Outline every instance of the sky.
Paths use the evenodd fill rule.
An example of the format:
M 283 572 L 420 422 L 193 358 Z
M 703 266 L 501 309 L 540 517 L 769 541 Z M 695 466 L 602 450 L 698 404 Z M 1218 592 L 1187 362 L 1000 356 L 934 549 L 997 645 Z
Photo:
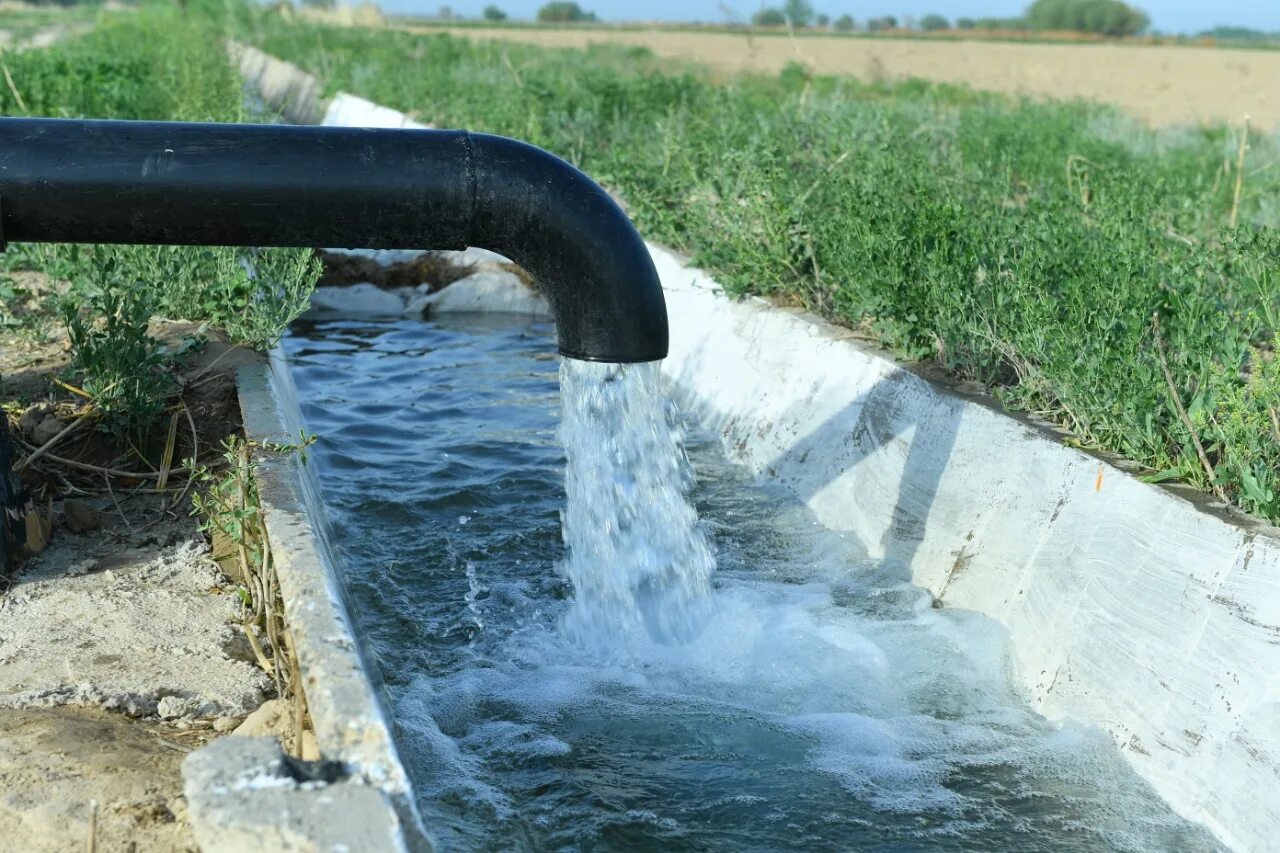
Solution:
M 1268 31 L 1280 31 L 1280 0 L 1127 0 L 1148 12 L 1154 29 L 1170 33 L 1194 33 L 1222 24 L 1245 26 Z M 654 20 L 720 22 L 728 20 L 725 8 L 731 9 L 741 21 L 765 5 L 781 5 L 759 0 L 577 0 L 582 7 L 595 12 L 604 21 Z M 837 16 L 847 13 L 859 20 L 880 15 L 919 16 L 934 12 L 950 17 L 1010 17 L 1018 15 L 1031 0 L 810 0 L 818 11 Z M 514 18 L 532 18 L 544 0 L 381 0 L 382 9 L 392 13 L 433 13 L 442 5 L 448 5 L 458 16 L 477 17 L 485 5 L 492 1 Z

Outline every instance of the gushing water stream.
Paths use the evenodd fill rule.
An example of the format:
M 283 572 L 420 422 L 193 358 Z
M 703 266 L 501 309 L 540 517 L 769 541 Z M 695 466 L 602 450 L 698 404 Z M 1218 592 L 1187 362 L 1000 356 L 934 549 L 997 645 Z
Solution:
M 564 628 L 581 643 L 617 645 L 618 635 L 642 630 L 656 643 L 688 642 L 705 619 L 715 563 L 707 538 L 687 497 L 693 485 L 692 471 L 684 450 L 682 430 L 664 398 L 657 363 L 621 366 L 565 360 L 559 368 L 563 411 L 560 434 L 566 452 L 566 509 L 563 516 L 563 531 L 568 553 L 559 570 L 573 585 L 575 599 L 564 619 Z

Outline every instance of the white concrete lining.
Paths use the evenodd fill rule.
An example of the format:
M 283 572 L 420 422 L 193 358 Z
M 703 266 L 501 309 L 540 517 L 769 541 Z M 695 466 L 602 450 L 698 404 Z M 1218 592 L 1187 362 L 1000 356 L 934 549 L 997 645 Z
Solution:
M 857 536 L 871 555 L 895 562 L 945 606 L 968 608 L 993 618 L 1007 628 L 1026 698 L 1046 717 L 1087 722 L 1109 731 L 1125 758 L 1179 814 L 1204 825 L 1233 850 L 1268 850 L 1280 825 L 1280 667 L 1280 530 L 1216 507 L 1186 490 L 1145 484 L 1114 461 L 1068 447 L 1050 430 L 998 411 L 988 401 L 955 394 L 924 380 L 835 326 L 755 300 L 728 299 L 711 278 L 660 247 L 650 246 L 667 294 L 673 346 L 663 368 L 679 392 L 718 430 L 731 457 L 801 497 L 825 526 Z M 362 122 L 360 110 L 345 110 L 343 122 Z
M 344 589 L 338 575 L 341 565 L 334 552 L 316 476 L 299 454 L 265 452 L 255 456 L 255 469 L 262 508 L 288 622 L 298 655 L 310 715 L 323 758 L 343 762 L 347 770 L 383 794 L 395 812 L 409 850 L 429 847 L 408 777 L 398 755 L 390 726 L 351 625 Z M 278 347 L 269 355 L 268 366 L 243 368 L 238 381 L 246 438 L 262 444 L 296 443 L 305 429 L 294 385 L 284 354 Z
M 330 103 L 323 98 L 323 86 L 317 78 L 302 71 L 297 66 L 272 56 L 254 47 L 228 39 L 226 44 L 231 63 L 236 66 L 248 90 L 266 106 L 280 114 L 286 121 L 296 124 L 318 124 L 324 117 Z

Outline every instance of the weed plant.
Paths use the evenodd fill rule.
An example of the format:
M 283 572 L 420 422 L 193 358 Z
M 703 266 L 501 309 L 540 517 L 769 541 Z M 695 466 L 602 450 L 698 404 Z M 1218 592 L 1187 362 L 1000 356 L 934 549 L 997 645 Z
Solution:
M 94 252 L 84 275 L 76 274 L 71 281 L 71 289 L 59 299 L 61 316 L 67 330 L 73 370 L 83 377 L 80 389 L 93 403 L 107 432 L 134 438 L 165 409 L 165 399 L 173 384 L 161 369 L 163 364 L 161 346 L 147 331 L 155 309 L 155 293 L 149 288 L 139 287 L 127 265 L 111 252 Z
M 1152 132 L 1103 106 L 1074 102 L 1029 102 L 920 82 L 865 84 L 846 78 L 815 77 L 798 65 L 772 76 L 720 81 L 632 47 L 561 50 L 431 35 L 286 23 L 266 15 L 249 32 L 258 45 L 323 77 L 330 89 L 350 91 L 446 127 L 464 127 L 521 137 L 566 157 L 618 193 L 646 236 L 690 254 L 735 293 L 755 293 L 807 307 L 863 331 L 909 360 L 933 360 L 958 377 L 983 383 L 1008 406 L 1058 422 L 1083 446 L 1120 453 L 1148 467 L 1151 480 L 1183 479 L 1273 521 L 1280 520 L 1280 380 L 1275 358 L 1280 296 L 1280 238 L 1276 231 L 1280 149 L 1255 131 L 1242 158 L 1240 126 Z

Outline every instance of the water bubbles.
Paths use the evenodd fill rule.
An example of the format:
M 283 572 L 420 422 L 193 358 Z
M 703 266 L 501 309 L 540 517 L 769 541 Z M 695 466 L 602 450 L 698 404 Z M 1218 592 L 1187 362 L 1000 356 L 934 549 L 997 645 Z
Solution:
M 468 583 L 468 590 L 465 596 L 466 605 L 476 630 L 482 629 L 484 625 L 480 609 L 477 603 L 482 593 L 486 591 L 479 581 L 474 562 L 467 560 L 465 566 L 465 572 Z

